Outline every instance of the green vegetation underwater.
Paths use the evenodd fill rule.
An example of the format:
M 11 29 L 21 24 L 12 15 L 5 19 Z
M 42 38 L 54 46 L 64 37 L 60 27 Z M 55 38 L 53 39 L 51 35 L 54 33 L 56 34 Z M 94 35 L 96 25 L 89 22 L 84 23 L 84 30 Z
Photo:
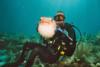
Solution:
M 65 22 L 67 22 L 76 26 L 77 28 L 76 30 L 75 28 L 76 37 L 76 41 L 77 41 L 76 45 L 75 50 L 72 56 L 65 56 L 64 55 L 63 60 L 59 60 L 58 59 L 59 63 L 55 63 L 51 64 L 42 62 L 38 57 L 35 58 L 35 62 L 33 63 L 32 67 L 100 67 L 100 0 L 0 0 L 0 67 L 4 67 L 5 64 L 6 66 L 7 67 L 11 67 L 6 65 L 7 63 L 8 65 L 15 62 L 20 57 L 23 47 L 26 42 L 32 42 L 41 43 L 42 41 L 40 35 L 37 31 L 37 26 L 42 16 L 47 17 L 49 17 L 53 18 L 55 16 L 57 11 L 63 11 L 66 17 Z M 31 54 L 31 51 L 28 53 L 24 55 L 28 55 L 24 58 L 27 60 L 28 59 L 30 54 Z M 25 67 L 25 63 L 26 61 L 23 62 L 23 63 L 18 66 L 20 67 Z M 11 66 L 14 67 L 16 66 Z M 62 59 L 62 56 L 61 57 Z

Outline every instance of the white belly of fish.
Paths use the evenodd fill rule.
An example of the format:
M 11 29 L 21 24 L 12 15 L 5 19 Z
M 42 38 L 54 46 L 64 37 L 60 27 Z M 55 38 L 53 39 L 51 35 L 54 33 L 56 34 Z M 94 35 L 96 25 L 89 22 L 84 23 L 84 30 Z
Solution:
M 40 23 L 38 27 L 38 31 L 42 37 L 46 38 L 50 38 L 54 36 L 56 28 L 56 26 L 55 22 L 51 22 L 49 23 Z

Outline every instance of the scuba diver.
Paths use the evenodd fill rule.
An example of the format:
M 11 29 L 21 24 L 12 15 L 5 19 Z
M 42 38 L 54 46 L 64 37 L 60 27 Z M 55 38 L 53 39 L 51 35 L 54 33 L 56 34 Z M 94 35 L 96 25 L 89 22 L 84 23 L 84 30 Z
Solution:
M 71 56 L 74 52 L 75 51 L 75 47 L 76 47 L 76 33 L 75 33 L 75 30 L 74 30 L 73 25 L 70 24 L 66 22 L 65 22 L 65 19 L 66 17 L 64 16 L 64 13 L 62 11 L 59 11 L 56 13 L 56 16 L 54 16 L 54 19 L 56 21 L 56 24 L 57 24 L 57 30 L 61 31 L 61 32 L 63 32 L 65 36 L 65 37 L 64 37 L 65 39 L 64 39 L 66 44 L 67 49 L 66 52 L 65 52 L 67 56 Z M 67 38 L 70 40 L 68 43 L 66 42 L 67 40 L 66 40 L 66 36 L 67 36 Z M 67 52 L 67 53 L 66 52 Z
M 71 24 L 67 23 L 64 23 L 65 17 L 63 12 L 59 11 L 54 18 L 54 20 L 53 20 L 49 18 L 49 19 L 45 17 L 43 17 L 40 19 L 40 23 L 37 28 L 38 28 L 38 32 L 39 32 L 43 40 L 43 43 L 41 44 L 42 43 L 28 42 L 25 43 L 20 56 L 16 62 L 12 64 L 7 64 L 3 67 L 18 67 L 22 64 L 24 63 L 24 67 L 32 67 L 33 63 L 34 65 L 34 61 L 36 57 L 37 56 L 38 56 L 42 62 L 51 64 L 56 63 L 57 63 L 61 55 L 62 56 L 72 56 L 75 50 L 76 44 L 76 35 L 74 30 Z M 28 59 L 25 59 L 26 55 L 30 52 L 30 55 L 27 56 L 29 56 Z M 27 62 L 24 62 L 25 61 Z
M 43 43 L 47 45 L 46 46 L 50 48 L 51 46 L 54 50 L 57 46 L 59 48 L 56 50 L 60 51 L 60 56 L 72 56 L 75 50 L 76 46 L 76 35 L 75 31 L 73 27 L 74 26 L 68 23 L 65 23 L 65 17 L 63 12 L 62 11 L 58 11 L 56 14 L 56 16 L 54 16 L 54 20 L 57 26 L 56 27 L 55 35 L 51 38 L 49 39 L 45 39 L 44 37 L 43 42 Z

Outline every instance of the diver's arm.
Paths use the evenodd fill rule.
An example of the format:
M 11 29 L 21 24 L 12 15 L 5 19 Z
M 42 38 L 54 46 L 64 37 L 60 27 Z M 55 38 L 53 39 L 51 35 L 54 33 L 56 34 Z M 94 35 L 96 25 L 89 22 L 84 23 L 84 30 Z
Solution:
M 65 23 L 65 29 L 68 33 L 68 36 L 71 37 L 74 42 L 76 42 L 76 36 L 75 31 L 72 25 L 68 23 Z

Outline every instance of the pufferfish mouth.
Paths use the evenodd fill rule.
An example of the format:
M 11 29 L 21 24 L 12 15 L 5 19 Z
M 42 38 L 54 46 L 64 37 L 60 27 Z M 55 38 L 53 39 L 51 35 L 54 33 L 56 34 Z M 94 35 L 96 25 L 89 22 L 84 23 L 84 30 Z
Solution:
M 45 17 L 41 17 L 41 19 L 38 27 L 38 31 L 42 37 L 49 38 L 53 37 L 53 36 L 55 33 L 56 28 L 56 24 L 52 19 L 52 18 Z

